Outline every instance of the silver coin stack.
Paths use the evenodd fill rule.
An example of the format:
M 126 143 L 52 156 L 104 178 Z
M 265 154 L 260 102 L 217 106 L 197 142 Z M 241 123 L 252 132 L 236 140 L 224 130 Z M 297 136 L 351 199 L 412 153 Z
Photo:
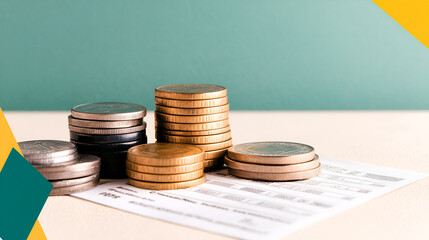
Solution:
M 19 142 L 18 144 L 25 158 L 47 179 L 53 184 L 53 189 L 50 194 L 52 196 L 69 194 L 86 190 L 96 186 L 99 182 L 100 158 L 93 155 L 78 154 L 76 146 L 69 142 L 54 140 L 36 140 L 30 141 Z
M 115 102 L 102 102 L 100 103 L 91 103 L 79 105 L 72 108 L 71 114 L 68 119 L 70 134 L 70 141 L 75 144 L 79 153 L 95 155 L 101 158 L 101 164 L 100 177 L 108 179 L 117 178 L 126 178 L 125 162 L 128 149 L 134 146 L 147 143 L 146 128 L 146 123 L 142 120 L 146 115 L 146 107 L 135 104 Z

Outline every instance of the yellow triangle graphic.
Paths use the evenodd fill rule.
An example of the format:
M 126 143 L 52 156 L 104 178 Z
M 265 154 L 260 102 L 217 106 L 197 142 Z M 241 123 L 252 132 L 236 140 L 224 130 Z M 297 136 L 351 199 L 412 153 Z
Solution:
M 27 239 L 30 240 L 45 240 L 47 239 L 41 226 L 38 220 L 37 219 Z
M 9 126 L 7 121 L 3 113 L 1 107 L 0 109 L 0 172 L 3 167 L 7 159 L 10 152 L 11 152 L 12 148 L 15 148 L 22 156 L 22 153 Z
M 22 153 L 11 130 L 7 121 L 1 108 L 0 109 L 0 171 L 1 171 L 7 159 L 9 154 L 14 147 L 18 152 Z M 40 224 L 37 219 L 27 239 L 34 240 L 45 240 L 47 239 Z
M 429 0 L 373 0 L 374 4 L 375 3 L 417 39 L 427 47 L 429 48 Z

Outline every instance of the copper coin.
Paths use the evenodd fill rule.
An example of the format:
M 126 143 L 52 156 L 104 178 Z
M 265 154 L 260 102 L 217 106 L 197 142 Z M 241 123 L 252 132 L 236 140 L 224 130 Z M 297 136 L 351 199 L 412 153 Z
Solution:
M 128 177 L 129 177 L 136 180 L 154 182 L 180 182 L 187 181 L 199 178 L 203 176 L 204 174 L 204 170 L 202 169 L 192 172 L 176 174 L 153 174 L 136 172 L 128 169 L 126 170 Z
M 143 118 L 130 120 L 116 121 L 108 121 L 90 120 L 86 120 L 75 118 L 74 118 L 70 115 L 69 114 L 68 121 L 69 125 L 76 126 L 76 127 L 93 128 L 124 128 L 131 127 L 144 124 L 143 123 Z
M 158 105 L 156 105 L 156 111 L 162 113 L 177 115 L 187 115 L 191 116 L 202 115 L 215 114 L 219 113 L 228 112 L 229 108 L 229 104 L 219 106 L 215 107 L 203 108 L 177 108 Z
M 177 166 L 169 166 L 163 167 L 155 166 L 151 166 L 136 164 L 132 162 L 128 161 L 126 161 L 126 165 L 127 169 L 128 169 L 138 172 L 156 174 L 175 174 L 191 172 L 199 170 L 204 168 L 204 163 L 202 162 L 198 162 L 196 163 Z
M 236 145 L 228 149 L 228 155 L 230 159 L 236 160 L 242 162 L 254 163 L 263 164 L 271 164 L 280 165 L 300 163 L 309 161 L 315 158 L 315 151 L 313 147 L 304 144 L 288 142 L 254 142 L 252 143 L 247 143 Z
M 148 182 L 131 179 L 132 178 L 128 179 L 128 183 L 133 186 L 139 188 L 147 189 L 152 190 L 169 190 L 182 189 L 196 186 L 204 183 L 205 181 L 205 175 L 200 178 L 188 181 L 171 183 L 164 183 Z
M 211 151 L 206 151 L 205 154 L 205 159 L 211 159 L 220 158 L 224 157 L 227 153 L 227 148 L 223 149 L 222 149 Z
M 219 158 L 217 159 L 206 159 L 204 162 L 205 166 L 204 168 L 204 172 L 216 171 L 217 170 L 224 169 L 224 163 L 223 158 Z
M 231 131 L 228 131 L 228 132 L 215 135 L 201 136 L 179 136 L 163 134 L 157 134 L 157 140 L 161 142 L 183 143 L 190 144 L 206 144 L 223 142 L 229 139 L 231 139 Z
M 176 100 L 163 98 L 155 97 L 155 103 L 159 105 L 171 107 L 182 108 L 206 108 L 220 106 L 224 105 L 228 103 L 228 101 L 227 97 L 205 100 Z
M 217 166 L 208 167 L 204 168 L 204 172 L 206 173 L 208 172 L 215 171 L 223 169 L 225 169 L 224 165 L 215 165 Z
M 221 149 L 228 148 L 232 146 L 232 139 L 230 139 L 228 140 L 223 142 L 207 144 L 194 144 L 194 146 L 196 146 L 204 150 L 205 151 L 213 151 Z
M 246 163 L 235 161 L 225 156 L 225 164 L 230 168 L 240 170 L 253 172 L 270 173 L 278 173 L 293 172 L 304 171 L 308 170 L 313 169 L 319 166 L 319 158 L 316 154 L 314 159 L 310 161 L 296 164 L 280 165 L 270 165 L 256 164 Z
M 228 125 L 227 127 L 216 129 L 211 130 L 195 131 L 182 131 L 172 130 L 160 128 L 155 128 L 156 132 L 156 134 L 164 134 L 182 136 L 202 136 L 213 135 L 223 133 L 230 131 L 230 127 Z
M 321 170 L 321 166 L 319 163 L 319 166 L 313 169 L 305 171 L 292 172 L 282 173 L 269 173 L 253 172 L 240 170 L 229 168 L 228 169 L 228 173 L 235 176 L 242 178 L 250 179 L 253 180 L 276 181 L 285 181 L 298 180 L 302 180 L 318 176 L 320 174 Z
M 146 108 L 140 105 L 128 103 L 114 102 L 101 102 L 99 103 L 91 103 L 83 104 L 76 106 L 72 108 L 71 113 L 72 117 L 76 118 L 92 120 L 104 120 L 108 121 L 127 120 L 138 119 L 143 118 L 146 114 Z
M 176 166 L 186 164 L 190 164 L 203 161 L 204 159 L 204 150 L 195 146 L 186 144 L 166 143 L 152 143 L 150 144 L 144 144 L 132 147 L 128 150 L 127 159 L 132 162 L 139 164 L 153 166 Z
M 208 159 L 204 160 L 204 168 L 216 166 L 223 166 L 224 164 L 224 158 L 219 158 L 215 159 Z
M 188 116 L 174 115 L 157 112 L 155 110 L 155 117 L 156 119 L 164 122 L 185 123 L 199 123 L 212 122 L 216 122 L 222 120 L 228 119 L 228 112 L 213 114 L 208 115 L 192 116 Z
M 146 122 L 142 122 L 144 123 L 141 125 L 131 127 L 123 128 L 103 128 L 105 129 L 99 128 L 87 128 L 77 127 L 69 125 L 69 130 L 73 132 L 85 134 L 102 135 L 110 135 L 125 134 L 142 131 L 142 130 L 146 129 Z
M 206 84 L 176 84 L 172 85 L 168 85 L 157 87 L 155 90 L 155 96 L 158 97 L 173 99 L 182 99 L 186 100 L 203 99 L 207 99 L 218 98 L 223 97 L 227 95 L 227 90 L 225 87 L 216 85 Z

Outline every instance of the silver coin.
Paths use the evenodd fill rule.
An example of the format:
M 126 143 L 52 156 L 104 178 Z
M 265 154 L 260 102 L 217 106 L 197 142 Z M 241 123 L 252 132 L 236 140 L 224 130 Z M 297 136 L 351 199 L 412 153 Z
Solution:
M 91 175 L 96 174 L 100 172 L 100 166 L 96 167 L 95 167 L 78 170 L 71 172 L 60 172 L 44 173 L 40 173 L 48 180 L 56 180 L 69 179 L 78 178 Z
M 56 166 L 40 166 L 36 165 L 34 166 L 46 179 L 51 180 L 59 180 L 77 178 L 83 177 L 95 174 L 100 171 L 100 164 L 101 162 L 99 157 L 94 155 L 80 154 L 79 153 L 77 162 L 71 164 Z
M 106 128 L 102 129 L 90 128 L 77 127 L 69 125 L 69 130 L 73 132 L 85 134 L 100 135 L 108 135 L 125 134 L 142 131 L 142 130 L 146 129 L 146 122 L 142 122 L 144 123 L 141 125 L 125 128 Z
M 241 170 L 230 168 L 228 168 L 228 173 L 237 177 L 254 180 L 271 181 L 285 181 L 302 180 L 307 179 L 318 176 L 321 171 L 321 167 L 320 163 L 317 167 L 309 170 L 303 171 L 292 172 L 278 173 L 270 173 L 252 172 Z
M 83 191 L 88 190 L 98 185 L 99 180 L 98 178 L 93 180 L 92 181 L 77 185 L 63 187 L 53 188 L 50 194 L 50 196 L 56 196 L 70 194 L 79 192 Z
M 68 123 L 73 126 L 89 128 L 124 128 L 131 127 L 139 125 L 142 125 L 143 121 L 143 119 L 141 118 L 132 120 L 112 121 L 106 121 L 88 120 L 84 120 L 76 118 L 73 118 L 70 114 L 68 118 Z
M 109 121 L 120 120 L 130 120 L 142 118 L 146 115 L 146 108 L 140 105 L 128 103 L 112 102 L 103 102 L 99 103 L 91 103 L 79 105 L 72 108 L 71 113 L 72 117 L 77 118 L 95 120 L 105 120 Z
M 68 179 L 62 180 L 58 180 L 50 181 L 54 188 L 66 187 L 71 186 L 78 185 L 92 181 L 96 179 L 99 179 L 99 173 L 80 178 Z
M 78 153 L 77 152 L 75 153 L 70 155 L 59 157 L 50 158 L 36 159 L 26 158 L 28 162 L 29 162 L 34 166 L 40 165 L 45 166 L 56 166 L 70 164 L 76 162 L 77 162 L 78 157 Z
M 18 144 L 24 156 L 28 160 L 33 160 L 51 158 L 62 157 L 74 154 L 77 152 L 75 145 L 69 142 L 56 140 L 34 140 L 30 141 L 19 142 Z
M 291 164 L 305 162 L 314 159 L 315 155 L 315 151 L 313 147 L 304 144 L 289 142 L 255 142 L 251 143 L 247 143 L 235 145 L 228 149 L 228 155 L 231 159 L 244 162 L 264 164 Z

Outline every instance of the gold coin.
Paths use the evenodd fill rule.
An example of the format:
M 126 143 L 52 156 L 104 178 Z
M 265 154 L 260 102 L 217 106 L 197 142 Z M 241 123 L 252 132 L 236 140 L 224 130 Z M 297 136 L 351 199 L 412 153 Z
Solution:
M 176 100 L 163 98 L 155 97 L 155 103 L 159 105 L 170 107 L 183 108 L 206 108 L 220 106 L 224 105 L 228 103 L 228 101 L 227 97 L 205 100 Z
M 94 128 L 87 128 L 77 127 L 69 125 L 69 130 L 73 132 L 86 134 L 101 135 L 111 135 L 124 134 L 142 131 L 142 130 L 146 129 L 146 122 L 142 122 L 144 123 L 141 125 L 131 127 L 123 128 L 103 128 L 98 129 Z
M 230 168 L 240 170 L 253 172 L 268 173 L 280 173 L 293 172 L 304 171 L 308 170 L 313 169 L 319 166 L 320 162 L 319 163 L 319 158 L 316 154 L 313 160 L 307 162 L 295 164 L 281 165 L 272 165 L 254 164 L 246 163 L 235 161 L 225 156 L 225 164 Z
M 126 165 L 127 169 L 128 169 L 138 172 L 156 174 L 175 174 L 191 172 L 199 170 L 204 168 L 204 163 L 200 162 L 178 166 L 170 166 L 172 167 L 167 166 L 165 167 L 151 166 L 136 164 L 132 162 L 128 161 L 126 161 Z
M 232 146 L 232 139 L 230 139 L 224 142 L 216 143 L 206 144 L 202 144 L 194 145 L 204 150 L 205 151 L 212 151 L 221 149 L 228 148 Z
M 250 179 L 254 180 L 273 181 L 280 181 L 301 180 L 306 179 L 318 176 L 320 174 L 321 170 L 321 166 L 319 163 L 319 166 L 313 169 L 305 171 L 292 172 L 282 173 L 269 173 L 253 172 L 240 170 L 229 168 L 228 169 L 228 173 L 235 176 L 242 178 Z
M 162 142 L 166 141 L 167 142 L 177 143 L 196 144 L 205 144 L 222 142 L 227 140 L 231 138 L 231 131 L 228 131 L 228 132 L 215 135 L 203 136 L 178 136 L 163 134 L 158 134 L 157 136 L 157 140 Z
M 179 108 L 169 107 L 158 105 L 156 105 L 156 111 L 162 113 L 177 115 L 191 115 L 189 116 L 203 115 L 214 114 L 226 112 L 229 110 L 229 104 L 225 104 L 225 105 L 215 107 L 205 108 Z
M 136 180 L 154 182 L 180 182 L 187 181 L 199 178 L 203 176 L 204 174 L 204 170 L 202 169 L 193 172 L 177 174 L 152 174 L 136 172 L 128 169 L 126 170 L 128 177 L 129 177 Z
M 204 136 L 217 134 L 224 133 L 230 131 L 230 127 L 228 126 L 224 128 L 215 129 L 211 130 L 195 131 L 182 131 L 172 130 L 160 128 L 155 128 L 157 134 L 166 134 L 170 135 L 187 136 Z
M 225 149 L 221 149 L 212 151 L 209 151 L 205 152 L 205 159 L 212 159 L 219 158 L 223 157 L 222 158 L 227 154 L 227 150 L 228 150 L 226 147 Z
M 222 156 L 221 158 L 213 159 L 208 159 L 204 160 L 204 168 L 206 168 L 216 166 L 223 166 L 224 164 L 224 159 Z
M 152 190 L 169 190 L 182 189 L 196 186 L 204 183 L 205 181 L 205 175 L 200 178 L 188 181 L 171 183 L 164 183 L 148 182 L 131 179 L 132 178 L 128 179 L 128 183 L 133 186 L 139 188 L 147 189 Z
M 173 85 L 168 85 L 157 87 L 155 90 L 155 96 L 164 98 L 175 99 L 191 100 L 196 99 L 207 99 L 218 98 L 223 97 L 227 95 L 227 90 L 225 87 L 216 85 L 206 84 L 175 84 Z
M 253 142 L 251 143 L 245 143 L 234 146 L 228 149 L 228 155 L 230 159 L 236 160 L 242 162 L 262 164 L 269 164 L 280 165 L 300 163 L 309 161 L 315 158 L 315 151 L 313 147 L 303 144 L 299 143 L 287 142 Z
M 229 120 L 223 120 L 215 122 L 205 123 L 197 123 L 191 124 L 175 123 L 159 121 L 158 120 L 154 122 L 156 127 L 165 129 L 183 131 L 201 131 L 217 129 L 222 128 L 229 126 Z
M 228 112 L 207 115 L 195 116 L 188 116 L 174 115 L 166 114 L 158 112 L 155 111 L 155 119 L 165 122 L 184 123 L 197 123 L 214 122 L 222 120 L 228 119 Z
M 150 144 L 144 144 L 132 147 L 128 150 L 127 159 L 132 162 L 138 164 L 154 166 L 176 166 L 186 164 L 190 164 L 203 161 L 204 159 L 205 153 L 202 149 L 192 145 L 171 143 L 152 143 Z

